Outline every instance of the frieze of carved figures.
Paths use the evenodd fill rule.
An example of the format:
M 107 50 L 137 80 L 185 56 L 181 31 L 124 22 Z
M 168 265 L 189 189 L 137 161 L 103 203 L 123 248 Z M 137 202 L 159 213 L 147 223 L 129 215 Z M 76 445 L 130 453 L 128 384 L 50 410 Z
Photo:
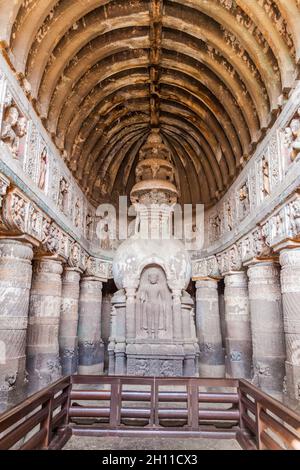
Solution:
M 96 277 L 102 279 L 108 279 L 109 270 L 110 262 L 101 260 L 93 257 L 89 257 L 87 260 L 86 265 L 86 274 L 90 276 Z
M 218 254 L 216 258 L 219 266 L 219 269 L 222 275 L 225 273 L 233 271 L 239 271 L 242 267 L 242 263 L 241 254 L 239 249 L 237 245 L 233 245 L 232 247 L 222 253 Z
M 86 269 L 86 257 L 84 251 L 77 242 L 71 244 L 70 249 L 70 253 L 68 262 L 71 267 L 77 268 L 83 271 Z
M 209 277 L 216 278 L 220 276 L 219 268 L 216 257 L 212 255 L 212 257 L 205 258 L 201 260 L 194 261 L 192 265 L 192 277 L 194 278 Z
M 296 193 L 291 199 L 282 206 L 267 220 L 262 225 L 262 233 L 268 246 L 272 247 L 286 240 L 292 240 L 299 241 L 300 237 L 300 194 Z
M 265 257 L 271 255 L 271 251 L 270 247 L 266 243 L 263 230 L 261 227 L 257 227 L 254 231 L 251 232 L 245 237 L 240 240 L 237 245 L 240 253 L 242 262 L 244 263 L 249 261 L 255 258 Z
M 58 254 L 60 246 L 60 231 L 58 227 L 54 222 L 50 222 L 45 220 L 43 224 L 43 237 L 42 244 L 44 248 L 48 251 L 53 254 Z
M 30 202 L 22 194 L 19 190 L 15 189 L 5 197 L 4 201 L 2 214 L 3 216 L 3 221 L 6 226 L 8 230 L 17 231 L 21 233 L 27 232 L 28 218 L 28 213 Z
M 3 201 L 4 196 L 7 194 L 7 191 L 10 185 L 10 184 L 9 180 L 2 175 L 0 175 L 0 208 L 2 207 Z
M 298 108 L 295 114 L 289 124 L 284 131 L 284 146 L 287 152 L 287 158 L 292 162 L 295 160 L 300 152 L 300 108 Z
M 42 213 L 31 203 L 29 207 L 28 226 L 28 233 L 36 239 L 41 241 L 42 235 Z
M 27 133 L 27 119 L 20 111 L 13 99 L 10 97 L 6 106 L 4 110 L 2 123 L 1 130 L 1 139 L 9 148 L 14 158 L 18 159 L 21 157 L 20 152 L 21 143 L 21 139 L 25 137 Z

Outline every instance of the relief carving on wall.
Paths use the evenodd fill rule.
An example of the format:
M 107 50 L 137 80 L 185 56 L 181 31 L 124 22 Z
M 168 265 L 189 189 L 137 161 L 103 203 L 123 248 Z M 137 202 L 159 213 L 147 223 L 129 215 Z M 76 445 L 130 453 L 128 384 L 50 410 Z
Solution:
M 172 306 L 171 294 L 167 285 L 166 277 L 162 269 L 158 267 L 148 267 L 143 273 L 141 277 L 140 286 L 137 293 L 137 316 L 138 320 L 137 329 L 137 334 L 150 339 L 156 339 L 170 333 L 170 327 L 172 311 L 171 304 Z
M 248 182 L 245 182 L 240 188 L 238 193 L 239 197 L 239 219 L 242 220 L 249 214 L 250 210 L 250 202 L 249 189 Z
M 296 159 L 300 151 L 300 109 L 299 107 L 293 118 L 285 129 L 284 132 L 284 146 L 286 150 L 287 154 L 287 158 L 292 162 Z
M 23 152 L 21 150 L 22 139 L 26 136 L 27 132 L 27 119 L 20 111 L 12 97 L 6 105 L 3 116 L 3 120 L 1 130 L 1 140 L 6 144 L 7 144 L 14 158 L 19 159 L 21 158 Z

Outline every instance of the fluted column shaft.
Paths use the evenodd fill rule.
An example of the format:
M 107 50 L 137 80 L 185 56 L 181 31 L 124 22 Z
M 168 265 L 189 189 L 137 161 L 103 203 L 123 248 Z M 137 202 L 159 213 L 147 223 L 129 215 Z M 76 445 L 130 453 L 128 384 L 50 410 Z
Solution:
M 196 286 L 197 290 L 196 295 L 196 322 L 197 334 L 200 350 L 199 366 L 200 370 L 200 377 L 224 377 L 225 372 L 224 357 L 221 334 L 219 309 L 218 290 L 218 284 L 217 280 L 211 279 L 198 280 Z
M 78 327 L 79 305 L 80 279 L 81 276 L 79 271 L 73 268 L 65 268 L 62 279 L 62 293 L 61 310 L 60 323 L 59 338 L 60 356 L 63 375 L 71 375 L 77 372 L 78 368 L 78 338 L 77 333 Z
M 29 391 L 32 392 L 41 388 L 58 379 L 61 375 L 61 369 L 59 355 L 59 344 L 58 337 L 61 305 L 62 277 L 63 268 L 60 260 L 45 257 L 34 261 L 33 270 L 32 288 L 30 298 L 29 321 L 27 344 L 27 370 L 29 374 Z
M 0 352 L 0 412 L 9 406 L 23 398 L 24 387 L 26 380 L 25 361 L 26 363 L 26 337 L 28 322 L 29 295 L 31 283 L 32 271 L 32 266 L 31 262 L 33 253 L 31 245 L 23 242 L 6 239 L 0 240 Z
M 281 291 L 280 286 L 280 273 L 279 266 L 273 262 L 260 262 L 250 266 L 248 270 L 249 282 L 249 290 L 253 352 L 254 382 L 262 389 L 271 394 L 280 396 L 283 386 L 285 353 Z
M 252 345 L 250 319 L 249 299 L 248 290 L 248 280 L 245 272 L 232 272 L 225 275 L 225 291 L 224 295 L 225 301 L 226 342 L 226 373 L 229 377 L 240 378 L 245 378 L 249 379 L 251 376 L 252 352 Z
M 281 269 L 281 285 L 283 302 L 284 326 L 286 349 L 286 381 L 288 397 L 293 400 L 300 400 L 300 249 L 283 250 L 280 256 Z
M 79 302 L 79 317 L 78 332 L 79 354 L 79 366 L 78 370 L 79 374 L 91 374 L 95 375 L 103 373 L 104 361 L 104 353 L 103 342 L 101 336 L 101 318 L 102 296 L 102 282 L 98 279 L 94 277 L 83 277 L 81 282 Z

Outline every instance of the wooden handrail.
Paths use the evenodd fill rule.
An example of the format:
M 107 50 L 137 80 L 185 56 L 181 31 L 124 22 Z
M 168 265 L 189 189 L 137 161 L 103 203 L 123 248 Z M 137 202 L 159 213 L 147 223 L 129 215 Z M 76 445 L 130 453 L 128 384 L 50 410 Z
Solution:
M 300 450 L 300 416 L 280 402 L 257 388 L 245 380 L 240 380 L 239 385 L 240 403 L 242 408 L 243 433 L 248 435 L 248 442 L 255 441 L 256 447 L 260 450 L 268 449 L 271 450 L 285 450 L 287 449 Z
M 61 449 L 72 435 L 99 436 L 107 435 L 130 436 L 155 435 L 173 437 L 205 437 L 221 439 L 236 438 L 243 449 L 300 449 L 300 416 L 260 390 L 245 380 L 225 379 L 134 377 L 100 376 L 83 376 L 77 375 L 63 378 L 28 398 L 22 403 L 0 416 L 0 449 L 9 449 L 17 445 L 20 450 L 39 449 Z M 94 426 L 97 418 L 102 418 L 103 424 Z M 87 386 L 96 386 L 96 390 L 86 390 Z M 79 424 L 83 417 L 86 425 Z M 92 405 L 91 401 L 98 403 Z

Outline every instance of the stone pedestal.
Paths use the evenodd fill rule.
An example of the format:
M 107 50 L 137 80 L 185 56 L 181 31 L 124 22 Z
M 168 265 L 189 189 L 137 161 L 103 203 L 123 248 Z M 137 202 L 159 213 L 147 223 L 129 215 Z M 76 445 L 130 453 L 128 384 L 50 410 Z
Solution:
M 77 334 L 78 324 L 79 295 L 80 287 L 80 272 L 73 268 L 66 268 L 63 274 L 62 283 L 62 290 L 61 313 L 60 319 L 59 342 L 60 356 L 63 375 L 71 375 L 77 372 L 78 368 L 78 338 Z
M 249 293 L 251 317 L 251 323 L 253 350 L 254 383 L 266 392 L 279 398 L 282 393 L 283 386 L 285 353 L 282 306 L 279 267 L 275 262 L 260 262 L 250 266 L 248 270 L 249 282 Z
M 86 375 L 90 374 L 95 375 L 103 373 L 104 359 L 103 343 L 101 337 L 101 317 L 102 295 L 102 283 L 99 279 L 92 277 L 82 277 L 79 304 L 79 319 L 78 332 L 79 354 L 79 364 L 78 373 L 81 374 Z
M 226 338 L 226 376 L 234 378 L 242 378 L 251 379 L 252 350 L 252 345 L 250 319 L 249 301 L 248 292 L 248 281 L 246 273 L 242 272 L 232 272 L 225 275 L 225 294 L 224 292 L 225 306 Z
M 33 392 L 44 387 L 50 383 L 58 379 L 61 375 L 61 369 L 59 355 L 59 343 L 58 339 L 60 315 L 61 304 L 62 276 L 63 269 L 61 260 L 46 257 L 34 261 L 33 276 L 30 303 L 29 323 L 27 345 L 27 370 L 29 374 L 29 392 Z
M 32 267 L 31 262 L 33 255 L 31 245 L 22 242 L 6 239 L 2 239 L 0 243 L 0 297 L 1 301 L 0 322 L 0 412 L 12 404 L 22 400 L 26 378 L 25 366 L 26 358 L 26 336 L 28 319 L 29 294 L 31 285 Z
M 300 400 L 300 249 L 284 250 L 280 256 L 280 262 L 282 267 L 281 274 L 281 283 L 283 304 L 284 322 L 284 326 L 286 349 L 286 383 L 288 398 L 294 401 Z
M 200 352 L 199 361 L 200 377 L 224 377 L 225 373 L 224 357 L 222 345 L 219 310 L 218 293 L 218 281 L 214 279 L 205 279 L 197 281 L 196 286 L 197 290 L 196 295 L 196 323 L 197 335 L 199 343 Z

